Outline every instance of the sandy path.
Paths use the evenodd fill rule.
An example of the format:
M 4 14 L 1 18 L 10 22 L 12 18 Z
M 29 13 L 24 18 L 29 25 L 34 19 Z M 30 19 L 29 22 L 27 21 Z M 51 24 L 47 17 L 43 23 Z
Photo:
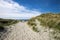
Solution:
M 20 22 L 16 24 L 17 25 L 12 26 L 12 28 L 13 26 L 12 31 L 9 35 L 10 36 L 6 36 L 8 37 L 4 40 L 40 40 L 39 35 L 39 34 L 31 30 L 25 22 Z
M 12 26 L 10 27 L 12 27 L 11 31 L 12 31 L 8 36 L 7 34 L 7 38 L 4 40 L 55 40 L 50 37 L 49 28 L 46 28 L 41 26 L 39 21 L 37 20 L 35 21 L 37 25 L 36 27 L 38 28 L 39 32 L 35 32 L 30 28 L 29 27 L 27 24 L 27 22 L 20 22 Z

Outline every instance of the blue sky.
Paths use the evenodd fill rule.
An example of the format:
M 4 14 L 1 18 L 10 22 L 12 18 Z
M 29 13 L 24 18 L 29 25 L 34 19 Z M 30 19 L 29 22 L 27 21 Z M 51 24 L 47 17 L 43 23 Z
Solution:
M 22 5 L 28 8 L 29 9 L 33 9 L 31 10 L 35 9 L 41 12 L 60 12 L 60 0 L 12 0 L 20 4 L 21 5 Z
M 60 12 L 60 0 L 0 0 L 0 18 L 13 19 L 30 19 L 31 17 L 35 17 L 43 13 L 48 12 L 52 12 L 57 13 L 55 12 Z

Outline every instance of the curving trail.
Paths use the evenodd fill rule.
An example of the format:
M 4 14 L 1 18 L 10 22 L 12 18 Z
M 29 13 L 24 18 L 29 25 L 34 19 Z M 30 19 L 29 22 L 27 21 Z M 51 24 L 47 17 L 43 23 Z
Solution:
M 11 28 L 10 29 L 10 33 L 6 35 L 8 36 L 3 40 L 56 40 L 52 38 L 54 37 L 50 36 L 50 32 L 49 28 L 42 27 L 39 22 L 38 20 L 35 21 L 37 25 L 36 27 L 38 28 L 39 32 L 34 32 L 27 24 L 27 22 L 20 22 L 16 24 L 10 26 Z
M 21 22 L 17 23 L 17 24 L 12 26 L 12 32 L 7 36 L 8 37 L 4 39 L 6 40 L 40 40 L 39 35 L 39 34 L 30 29 L 26 23 L 27 22 Z

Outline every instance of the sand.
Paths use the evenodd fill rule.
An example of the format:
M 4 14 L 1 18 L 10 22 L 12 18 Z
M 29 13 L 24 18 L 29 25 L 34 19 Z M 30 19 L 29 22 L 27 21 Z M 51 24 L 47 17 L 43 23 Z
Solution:
M 7 34 L 7 38 L 4 39 L 7 40 L 40 40 L 39 35 L 39 33 L 37 33 L 30 29 L 26 23 L 27 22 L 21 22 L 17 23 L 18 24 L 11 26 L 13 27 L 12 31 L 8 36 Z
M 8 35 L 7 33 L 7 37 L 3 40 L 52 40 L 50 39 L 55 40 L 50 37 L 49 29 L 41 26 L 40 25 L 39 21 L 36 20 L 37 27 L 36 25 L 37 29 L 38 27 L 39 32 L 36 32 L 32 30 L 29 26 L 28 24 L 27 26 L 27 22 L 20 22 L 16 24 L 9 26 L 11 27 L 10 31 L 11 31 Z

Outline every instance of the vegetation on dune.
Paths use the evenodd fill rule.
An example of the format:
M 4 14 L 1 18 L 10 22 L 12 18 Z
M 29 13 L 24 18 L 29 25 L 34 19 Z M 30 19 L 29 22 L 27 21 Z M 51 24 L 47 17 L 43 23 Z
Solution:
M 28 25 L 32 26 L 32 28 L 34 24 L 36 27 L 36 24 L 34 23 L 35 21 L 36 18 L 40 23 L 40 25 L 44 26 L 42 27 L 47 27 L 52 28 L 56 30 L 60 30 L 60 14 L 58 13 L 53 14 L 55 13 L 45 13 L 47 14 L 42 14 L 36 17 L 31 19 L 28 21 Z
M 33 31 L 38 32 L 39 32 L 35 26 L 32 27 Z
M 60 14 L 57 14 L 50 13 L 46 14 L 43 14 L 36 18 L 41 22 L 41 25 L 51 28 L 57 29 L 60 30 Z M 39 17 L 40 17 L 40 18 L 39 19 Z
M 35 22 L 35 18 L 31 18 L 33 19 L 28 20 L 28 25 L 32 26 L 36 26 Z
M 10 19 L 4 19 L 0 18 L 0 30 L 4 28 L 4 26 L 8 26 L 16 23 L 20 21 L 16 20 Z
M 31 18 L 30 21 L 29 19 L 27 24 L 31 26 L 30 27 L 34 30 L 32 31 L 39 32 L 35 26 L 37 25 L 35 22 L 35 18 Z

